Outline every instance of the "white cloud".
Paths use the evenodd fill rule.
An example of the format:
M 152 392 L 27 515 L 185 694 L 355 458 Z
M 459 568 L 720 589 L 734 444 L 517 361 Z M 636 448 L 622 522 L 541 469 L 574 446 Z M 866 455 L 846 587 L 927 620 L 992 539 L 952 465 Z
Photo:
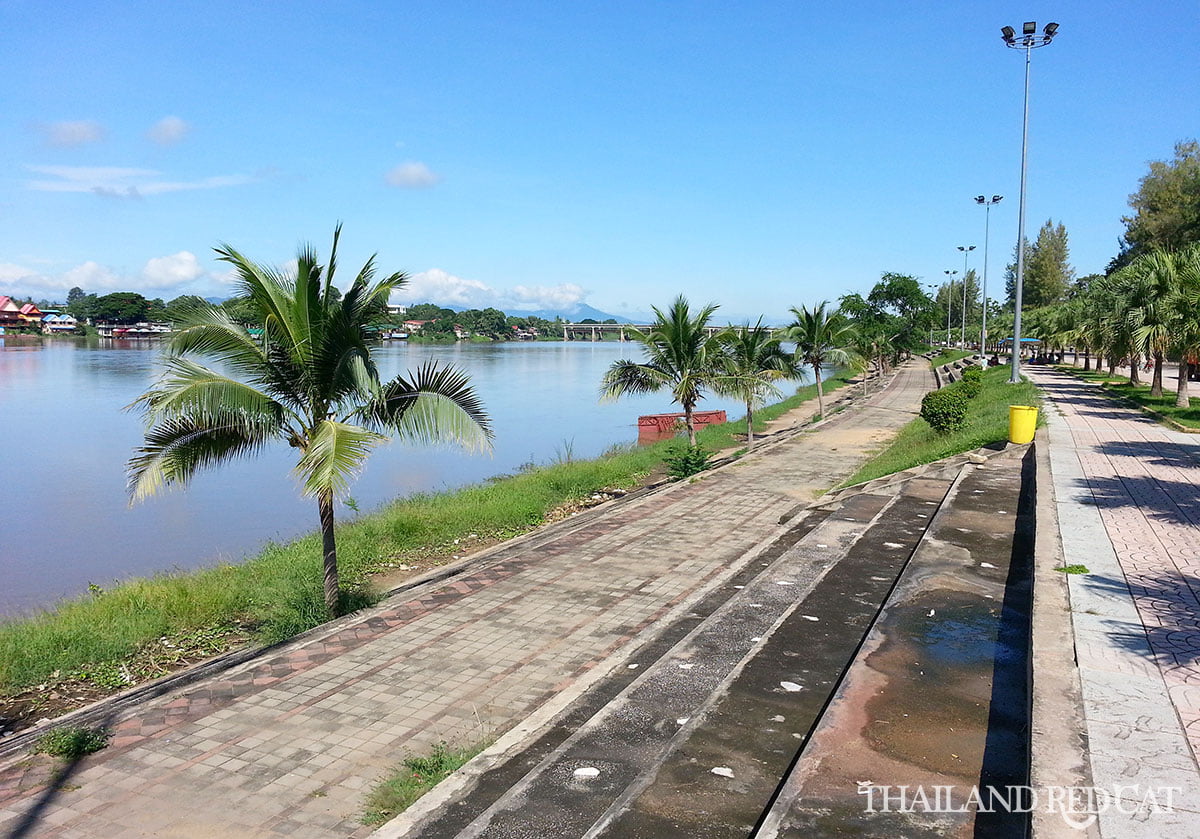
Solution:
M 189 132 L 191 127 L 189 123 L 177 116 L 167 116 L 155 123 L 148 131 L 147 135 L 152 142 L 163 146 L 178 144 Z
M 87 292 L 101 295 L 115 291 L 135 291 L 150 297 L 170 298 L 187 293 L 204 295 L 227 293 L 227 287 L 233 276 L 228 272 L 211 272 L 204 269 L 195 255 L 186 250 L 175 254 L 149 259 L 138 274 L 124 274 L 93 261 L 88 261 L 59 273 L 45 273 L 14 264 L 0 264 L 0 293 L 63 300 L 70 288 L 79 287 Z
M 80 121 L 63 121 L 46 124 L 39 126 L 47 143 L 52 146 L 59 147 L 74 147 L 102 140 L 106 133 L 104 126 L 97 122 L 88 120 Z
M 106 197 L 137 198 L 173 192 L 237 186 L 253 182 L 256 178 L 244 175 L 228 175 L 212 176 L 194 181 L 171 181 L 161 179 L 162 172 L 155 170 L 120 167 L 107 167 L 26 165 L 27 169 L 38 174 L 50 176 L 54 180 L 35 180 L 27 182 L 27 187 L 32 190 L 54 192 L 89 192 Z
M 205 273 L 194 254 L 185 250 L 173 255 L 149 259 L 141 272 L 145 287 L 156 288 L 168 288 L 191 282 L 201 277 Z
M 495 307 L 505 311 L 550 309 L 569 312 L 585 299 L 586 292 L 582 287 L 570 283 L 553 286 L 530 286 L 518 285 L 506 290 L 493 288 L 482 282 L 458 277 L 439 268 L 410 275 L 408 283 L 395 294 L 396 301 L 408 303 L 431 302 L 444 306 L 459 306 L 469 308 Z
M 432 187 L 441 181 L 441 177 L 429 169 L 423 162 L 409 161 L 395 167 L 386 173 L 385 180 L 389 185 L 400 188 L 415 189 Z

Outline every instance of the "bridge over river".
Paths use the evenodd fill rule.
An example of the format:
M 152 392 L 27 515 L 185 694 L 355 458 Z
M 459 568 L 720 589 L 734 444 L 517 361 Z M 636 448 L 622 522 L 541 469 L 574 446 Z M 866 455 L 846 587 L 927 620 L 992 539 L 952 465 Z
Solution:
M 563 330 L 563 340 L 587 340 L 596 341 L 603 340 L 606 334 L 610 336 L 615 334 L 620 341 L 628 341 L 628 331 L 634 329 L 644 332 L 651 330 L 651 325 L 647 324 L 593 323 L 566 323 L 561 325 Z M 705 328 L 708 335 L 712 336 L 730 327 L 725 326 L 709 326 Z

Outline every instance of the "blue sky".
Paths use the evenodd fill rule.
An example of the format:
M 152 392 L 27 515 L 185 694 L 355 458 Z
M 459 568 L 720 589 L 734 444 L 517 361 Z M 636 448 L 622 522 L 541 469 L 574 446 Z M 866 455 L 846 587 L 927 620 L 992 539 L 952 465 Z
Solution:
M 342 269 L 378 251 L 380 268 L 413 274 L 410 298 L 462 305 L 565 309 L 580 300 L 615 314 L 644 312 L 678 294 L 722 304 L 721 316 L 782 318 L 788 307 L 868 289 L 884 270 L 915 274 L 932 283 L 963 264 L 955 245 L 977 244 L 971 267 L 981 267 L 984 215 L 971 196 L 998 193 L 1006 197 L 992 212 L 991 275 L 996 289 L 1016 238 L 1024 59 L 1000 42 L 1000 26 L 1055 20 L 1062 26 L 1054 44 L 1033 54 L 1027 233 L 1049 217 L 1066 224 L 1078 273 L 1100 271 L 1116 251 L 1128 198 L 1151 159 L 1170 158 L 1175 142 L 1200 135 L 1200 5 L 1139 2 L 915 3 L 646 2 L 164 3 L 4 2 L 0 3 L 2 101 L 0 147 L 0 292 L 62 298 L 73 284 L 98 293 L 129 288 L 154 296 L 227 293 L 227 276 L 210 249 L 226 241 L 256 260 L 284 264 L 304 240 L 324 251 L 335 222 L 344 221 Z

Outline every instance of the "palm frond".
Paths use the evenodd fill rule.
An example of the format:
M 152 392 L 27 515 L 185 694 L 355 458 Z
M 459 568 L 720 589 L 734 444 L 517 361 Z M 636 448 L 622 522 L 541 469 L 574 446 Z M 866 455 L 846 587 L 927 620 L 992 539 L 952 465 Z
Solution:
M 145 431 L 143 445 L 137 448 L 127 465 L 131 504 L 143 500 L 166 486 L 186 483 L 198 470 L 236 457 L 249 455 L 258 451 L 264 444 L 278 436 L 279 427 L 258 417 L 231 411 L 213 415 L 168 417 Z
M 280 426 L 288 412 L 279 402 L 252 386 L 219 373 L 193 360 L 181 357 L 169 357 L 166 362 L 166 369 L 156 384 L 139 397 L 128 409 L 142 409 L 151 423 L 167 417 L 191 416 L 196 417 L 217 417 L 229 413 L 241 413 L 255 423 Z
M 420 367 L 412 377 L 398 376 L 379 387 L 370 400 L 354 413 L 354 417 L 369 427 L 393 432 L 408 441 L 424 444 L 452 442 L 470 451 L 488 451 L 493 436 L 490 421 L 478 397 L 470 386 L 467 374 L 455 367 L 430 361 Z
M 639 363 L 625 358 L 614 362 L 604 374 L 601 387 L 601 399 L 615 399 L 625 394 L 640 394 L 656 392 L 670 386 L 673 378 L 671 373 L 654 364 Z
M 304 494 L 315 497 L 325 492 L 339 497 L 346 492 L 352 479 L 360 472 L 371 451 L 380 444 L 387 441 L 386 437 L 360 426 L 325 419 L 312 430 L 301 458 L 294 472 L 302 480 Z

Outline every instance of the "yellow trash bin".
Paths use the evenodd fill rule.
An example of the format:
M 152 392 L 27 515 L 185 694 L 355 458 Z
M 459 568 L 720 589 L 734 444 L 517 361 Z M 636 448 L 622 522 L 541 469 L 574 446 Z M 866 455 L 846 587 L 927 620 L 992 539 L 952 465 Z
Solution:
M 1009 440 L 1015 444 L 1023 444 L 1031 442 L 1034 438 L 1036 427 L 1038 410 L 1035 406 L 1010 405 Z

